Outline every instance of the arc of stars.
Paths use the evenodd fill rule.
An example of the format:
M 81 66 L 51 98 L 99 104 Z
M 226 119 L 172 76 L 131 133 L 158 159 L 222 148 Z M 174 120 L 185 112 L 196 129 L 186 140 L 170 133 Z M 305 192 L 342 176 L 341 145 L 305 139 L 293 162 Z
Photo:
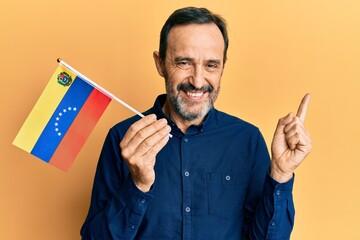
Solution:
M 54 127 L 55 132 L 59 137 L 62 136 L 62 133 L 59 128 L 59 124 L 62 116 L 69 111 L 69 112 L 71 111 L 75 111 L 73 112 L 77 111 L 77 107 L 69 107 L 65 108 L 61 111 L 59 112 L 57 117 L 55 119 L 55 124 L 54 122 L 55 129 Z

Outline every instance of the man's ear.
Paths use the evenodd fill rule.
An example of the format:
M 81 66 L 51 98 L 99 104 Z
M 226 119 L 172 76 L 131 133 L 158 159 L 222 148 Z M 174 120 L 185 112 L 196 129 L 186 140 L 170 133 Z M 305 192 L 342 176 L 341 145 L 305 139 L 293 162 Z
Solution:
M 158 72 L 161 77 L 164 77 L 164 74 L 163 63 L 159 55 L 159 52 L 158 51 L 154 51 L 153 54 L 153 58 Z

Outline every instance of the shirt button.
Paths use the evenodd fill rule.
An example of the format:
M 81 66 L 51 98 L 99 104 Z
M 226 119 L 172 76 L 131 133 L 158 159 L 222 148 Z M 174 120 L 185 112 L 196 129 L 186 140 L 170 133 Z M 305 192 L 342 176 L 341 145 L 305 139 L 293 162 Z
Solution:
M 274 220 L 271 224 L 272 227 L 273 225 L 273 228 L 276 224 Z
M 129 225 L 130 229 L 133 229 L 131 230 L 135 229 L 135 225 L 130 225 L 130 227 Z
M 281 194 L 281 190 L 277 190 L 276 193 L 277 197 L 278 196 Z
M 186 207 L 185 210 L 188 214 L 191 210 L 190 207 Z
M 227 181 L 231 180 L 231 178 L 228 174 L 225 178 Z
M 141 199 L 141 201 L 139 201 L 143 204 L 144 204 L 146 203 L 146 199 Z
M 188 171 L 185 171 L 184 175 L 187 177 L 190 175 Z
M 188 138 L 184 138 L 184 142 L 187 143 L 188 142 Z

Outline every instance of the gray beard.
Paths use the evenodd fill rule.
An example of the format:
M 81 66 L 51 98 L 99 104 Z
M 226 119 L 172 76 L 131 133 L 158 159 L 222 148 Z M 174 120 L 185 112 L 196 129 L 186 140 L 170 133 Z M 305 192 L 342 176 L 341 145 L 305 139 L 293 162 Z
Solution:
M 174 92 L 171 87 L 173 87 L 166 81 L 166 90 L 167 94 L 170 104 L 170 106 L 174 111 L 176 113 L 185 120 L 190 121 L 205 117 L 208 113 L 213 107 L 216 100 L 218 96 L 220 89 L 212 89 L 212 88 L 208 90 L 209 94 L 209 96 L 204 105 L 199 111 L 193 113 L 189 112 L 188 107 L 192 107 L 196 104 L 190 105 L 188 105 L 193 103 L 188 102 L 179 95 L 181 94 L 175 95 Z M 181 86 L 178 86 L 178 92 L 181 88 Z

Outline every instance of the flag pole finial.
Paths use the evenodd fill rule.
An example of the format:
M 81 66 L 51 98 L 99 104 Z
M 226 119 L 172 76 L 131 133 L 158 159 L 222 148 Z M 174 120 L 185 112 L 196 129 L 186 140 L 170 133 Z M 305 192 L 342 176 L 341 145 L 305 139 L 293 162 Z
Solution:
M 61 58 L 57 58 L 57 62 L 60 63 L 61 62 Z

